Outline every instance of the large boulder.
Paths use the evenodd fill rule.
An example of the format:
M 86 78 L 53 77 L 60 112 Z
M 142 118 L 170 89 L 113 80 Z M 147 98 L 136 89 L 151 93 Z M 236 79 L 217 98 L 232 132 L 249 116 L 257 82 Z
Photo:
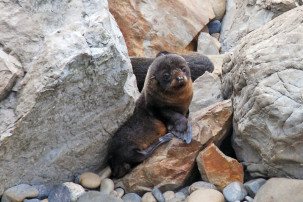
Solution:
M 274 18 L 285 12 L 303 4 L 302 0 L 264 0 L 227 0 L 226 9 L 226 13 L 223 19 L 222 24 L 222 28 L 220 37 L 220 41 L 222 45 L 221 52 L 228 52 L 229 50 L 237 45 L 238 41 L 252 31 L 262 26 Z
M 144 57 L 153 57 L 160 51 L 166 50 L 172 52 L 182 53 L 194 38 L 208 23 L 215 15 L 209 0 L 193 0 L 189 1 L 183 0 L 168 1 L 164 0 L 134 1 L 128 0 L 109 0 L 110 11 L 114 16 L 124 36 L 129 52 L 129 56 Z
M 39 184 L 43 183 L 52 184 L 72 180 L 73 175 L 89 170 L 95 170 L 106 165 L 107 146 L 111 135 L 131 114 L 138 91 L 123 37 L 114 19 L 109 12 L 107 2 L 103 0 L 81 1 L 0 1 L 1 14 L 0 19 L 0 62 L 1 68 L 0 109 L 0 195 L 10 186 L 21 183 Z
M 223 68 L 223 82 L 222 86 L 225 97 L 231 96 L 233 101 L 234 115 L 234 147 L 237 157 L 246 166 L 247 170 L 253 177 L 262 176 L 266 177 L 283 176 L 298 178 L 303 178 L 303 159 L 301 155 L 303 151 L 303 145 L 302 141 L 303 135 L 303 104 L 302 100 L 303 84 L 303 68 L 302 64 L 303 58 L 303 39 L 302 35 L 303 29 L 303 5 L 286 13 L 276 18 L 270 22 L 246 36 L 234 50 L 225 60 Z

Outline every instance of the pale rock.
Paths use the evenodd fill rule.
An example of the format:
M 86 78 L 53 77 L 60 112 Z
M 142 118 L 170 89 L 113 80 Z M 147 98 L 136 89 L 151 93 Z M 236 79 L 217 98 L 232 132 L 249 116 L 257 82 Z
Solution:
M 111 176 L 112 172 L 110 166 L 107 166 L 107 167 L 100 171 L 101 172 L 97 175 L 99 175 L 101 180 L 106 179 L 104 178 L 109 178 Z
M 224 197 L 222 193 L 216 190 L 210 189 L 199 189 L 190 194 L 189 198 L 188 196 L 187 202 L 200 202 L 204 201 L 211 202 L 225 202 Z
M 163 198 L 164 196 L 165 201 L 167 201 L 174 198 L 175 197 L 175 193 L 172 191 L 167 191 L 163 193 Z
M 101 183 L 101 179 L 100 178 L 97 174 L 90 172 L 86 172 L 82 174 L 81 174 L 79 178 L 79 183 L 84 187 L 90 189 L 94 189 L 99 187 Z
M 157 202 L 157 201 L 153 195 L 152 192 L 146 192 L 142 197 L 141 202 Z
M 134 193 L 129 193 L 125 195 L 122 197 L 122 200 L 125 202 L 141 202 L 141 198 L 138 194 Z
M 74 182 L 66 182 L 62 184 L 67 187 L 70 193 L 70 198 L 71 196 L 70 201 L 72 202 L 76 202 L 79 197 L 86 192 L 85 191 L 85 190 L 81 185 L 73 183 Z
M 38 3 L 34 1 L 0 1 L 0 23 L 1 65 L 4 58 L 8 58 L 8 64 L 20 71 L 13 87 L 7 88 L 12 90 L 5 99 L 0 102 L 0 195 L 8 188 L 18 183 L 37 184 L 48 184 L 53 185 L 72 180 L 74 174 L 83 172 L 87 170 L 95 170 L 106 165 L 107 148 L 111 136 L 126 119 L 131 115 L 138 93 L 127 50 L 123 37 L 114 19 L 109 12 L 107 2 L 102 0 L 90 1 L 45 1 Z M 22 76 L 22 71 L 27 73 Z
M 221 191 L 229 184 L 236 181 L 243 183 L 244 173 L 242 165 L 236 160 L 230 157 L 226 156 L 212 143 L 203 150 L 199 154 L 196 160 L 197 160 L 198 168 L 200 172 L 202 179 L 211 183 L 217 186 Z
M 27 184 L 21 184 L 10 188 L 5 191 L 1 198 L 1 202 L 20 202 L 27 198 L 34 198 L 38 196 L 39 195 L 39 191 L 35 188 Z
M 118 187 L 118 188 L 115 189 L 115 191 L 116 191 L 119 198 L 123 198 L 121 197 L 123 196 L 125 192 L 124 189 Z
M 203 145 L 210 141 L 214 143 L 219 146 L 223 140 L 231 130 L 232 120 L 232 116 L 233 112 L 231 100 L 225 100 L 198 111 L 190 114 L 189 120 L 191 121 L 192 129 L 192 137 Z
M 215 18 L 216 20 L 220 20 L 220 21 L 222 20 L 225 13 L 226 7 L 226 0 L 211 0 L 210 2 L 213 10 L 215 14 Z
M 303 201 L 303 191 L 302 193 L 303 185 L 303 180 L 294 179 L 280 178 L 271 178 L 263 185 L 257 193 L 253 201 L 256 202 L 262 202 L 266 201 L 271 202 L 284 202 L 288 201 L 297 202 Z
M 218 76 L 214 74 L 207 72 L 205 72 L 205 73 L 193 82 L 194 94 L 189 109 L 190 113 L 192 113 L 200 110 L 204 108 L 219 102 L 223 101 L 223 97 L 221 91 L 221 82 Z
M 281 15 L 265 25 L 246 36 L 241 42 L 229 55 L 223 67 L 222 90 L 224 97 L 231 97 L 233 101 L 234 114 L 233 123 L 234 132 L 233 135 L 233 147 L 239 161 L 244 165 L 251 176 L 255 178 L 264 177 L 273 177 L 277 176 L 282 177 L 303 178 L 303 157 L 300 155 L 303 151 L 302 135 L 303 127 L 303 107 L 302 103 L 303 81 L 303 69 L 302 65 L 303 55 L 303 39 L 302 35 L 303 31 L 303 6 L 302 6 Z
M 266 180 L 262 178 L 260 178 L 256 179 L 250 180 L 244 183 L 244 186 L 248 193 L 251 197 L 255 197 L 256 193 L 258 192 L 262 185 L 263 186 L 266 182 Z
M 217 46 L 217 44 L 215 40 L 210 34 L 203 32 L 202 31 L 199 35 L 198 40 L 197 52 L 204 53 L 202 54 L 209 55 L 215 55 L 219 54 L 219 50 Z
M 77 202 L 123 202 L 123 200 L 121 199 L 119 199 L 111 195 L 106 194 L 98 191 L 89 191 L 85 193 L 78 198 Z
M 159 51 L 166 50 L 170 52 L 181 53 L 200 31 L 209 21 L 215 17 L 212 7 L 209 0 L 192 0 L 188 1 L 182 0 L 173 1 L 157 0 L 137 1 L 125 0 L 127 1 L 113 0 L 109 0 L 109 5 L 111 13 L 113 14 L 124 36 L 129 52 L 129 56 L 144 57 L 154 57 Z
M 106 194 L 110 194 L 114 189 L 114 183 L 111 179 L 107 178 L 106 178 L 102 180 L 101 181 L 100 191 L 106 193 Z
M 220 78 L 221 78 L 222 74 L 222 69 L 224 62 L 224 60 L 226 56 L 226 54 L 222 54 L 218 55 L 209 55 L 207 56 L 213 64 L 214 66 L 214 71 L 212 73 L 216 75 Z
M 191 193 L 197 190 L 202 189 L 212 189 L 217 190 L 217 188 L 212 184 L 207 182 L 201 181 L 200 181 L 193 183 L 189 188 L 189 193 Z
M 232 182 L 223 189 L 223 194 L 225 198 L 228 202 L 241 201 L 247 196 L 247 192 L 242 182 Z
M 240 40 L 245 36 L 254 30 L 262 26 L 277 16 L 300 5 L 302 5 L 302 1 L 292 0 L 227 0 L 226 5 L 226 13 L 223 19 L 222 24 L 222 28 L 220 38 L 220 42 L 222 45 L 222 51 L 223 53 L 227 52 L 237 45 Z

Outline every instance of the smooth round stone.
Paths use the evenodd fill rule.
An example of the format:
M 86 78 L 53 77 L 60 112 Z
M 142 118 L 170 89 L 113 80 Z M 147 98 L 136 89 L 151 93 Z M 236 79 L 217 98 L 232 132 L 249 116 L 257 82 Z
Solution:
M 91 172 L 87 172 L 82 174 L 81 174 L 79 178 L 79 183 L 86 188 L 90 189 L 94 189 L 99 187 L 101 183 L 101 179 L 100 178 L 97 174 Z
M 209 34 L 218 33 L 220 33 L 221 29 L 221 22 L 218 20 L 214 20 L 207 24 L 209 30 Z
M 125 195 L 122 197 L 122 200 L 125 202 L 141 202 L 141 197 L 137 194 L 133 193 L 129 193 Z
M 207 182 L 201 181 L 197 182 L 196 182 L 192 184 L 189 188 L 189 193 L 191 193 L 197 190 L 202 189 L 212 189 L 217 190 L 217 187 L 216 189 L 215 185 L 212 184 Z
M 85 189 L 80 185 L 72 182 L 66 182 L 62 184 L 67 187 L 69 189 L 70 195 L 71 199 L 70 197 L 71 202 L 75 202 L 81 195 L 85 193 Z
M 167 201 L 174 198 L 175 197 L 175 193 L 172 191 L 165 191 L 167 192 L 163 193 L 163 198 L 164 196 L 165 201 Z
M 242 201 L 245 197 L 247 194 L 247 192 L 245 188 L 244 187 L 243 183 L 239 182 L 233 182 L 231 183 L 223 189 L 223 193 L 226 200 L 230 202 L 237 201 L 237 200 Z
M 120 188 L 116 188 L 115 190 L 117 193 L 119 198 L 122 198 L 125 192 L 124 189 L 123 189 L 119 187 Z
M 23 202 L 40 202 L 40 200 L 38 199 L 24 199 Z
M 158 202 L 165 202 L 165 200 L 162 193 L 159 189 L 155 187 L 152 191 L 153 196 L 155 197 Z
M 110 195 L 97 191 L 90 191 L 85 193 L 78 198 L 77 202 L 123 202 L 123 200 L 121 199 L 115 198 L 114 196 Z
M 34 189 L 35 188 L 39 191 L 39 195 L 35 198 L 42 200 L 43 199 L 49 198 L 48 197 L 52 189 L 52 187 L 51 186 L 43 185 L 33 185 Z
M 102 170 L 99 174 L 101 180 L 106 179 L 104 178 L 109 178 L 111 176 L 112 172 L 110 167 L 108 166 Z
M 182 199 L 186 199 L 187 196 L 182 192 L 176 192 L 174 197 L 177 198 Z
M 101 181 L 100 191 L 106 193 L 106 194 L 110 194 L 114 189 L 114 184 L 112 180 L 108 178 L 106 178 Z
M 146 192 L 142 197 L 141 202 L 157 202 L 157 201 L 153 195 L 152 192 Z
M 254 197 L 255 197 L 256 194 L 261 187 L 261 186 L 265 184 L 266 180 L 262 178 L 258 178 L 258 179 L 251 180 L 244 183 L 244 186 L 247 191 L 249 196 Z
M 1 202 L 22 201 L 27 198 L 35 198 L 39 195 L 39 191 L 35 188 L 27 184 L 21 184 L 16 186 L 15 186 L 8 189 L 4 192 L 2 197 Z
M 67 202 L 71 201 L 70 198 L 71 200 L 71 195 L 69 190 L 65 185 L 61 184 L 60 185 L 51 190 L 50 195 L 49 193 L 48 200 L 50 201 L 54 201 L 58 202 L 69 201 Z
M 216 190 L 210 189 L 199 189 L 190 194 L 190 195 L 187 200 L 189 202 L 209 202 L 225 202 L 225 201 L 224 197 L 222 193 Z

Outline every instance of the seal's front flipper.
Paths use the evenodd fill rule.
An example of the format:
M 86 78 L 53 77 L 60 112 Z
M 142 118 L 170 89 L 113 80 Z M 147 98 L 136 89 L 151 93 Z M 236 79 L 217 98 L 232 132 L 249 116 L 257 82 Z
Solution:
M 166 142 L 170 141 L 172 139 L 173 135 L 170 133 L 167 134 L 159 138 L 152 143 L 149 147 L 144 150 L 137 150 L 137 154 L 138 153 L 140 157 L 140 161 L 143 161 L 144 160 L 153 154 L 154 151 L 161 145 Z
M 188 144 L 191 142 L 192 138 L 192 130 L 190 122 L 187 119 L 187 130 L 183 132 L 171 131 L 175 136 L 184 141 Z

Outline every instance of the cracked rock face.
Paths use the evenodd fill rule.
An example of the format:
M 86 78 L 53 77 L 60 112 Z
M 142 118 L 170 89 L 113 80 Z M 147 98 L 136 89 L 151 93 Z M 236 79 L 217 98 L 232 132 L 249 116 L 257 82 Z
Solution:
M 303 59 L 303 39 L 302 35 L 303 29 L 303 8 L 302 6 L 285 13 L 262 27 L 249 34 L 241 42 L 229 56 L 225 58 L 225 64 L 223 68 L 223 93 L 226 98 L 232 96 L 234 112 L 234 140 L 233 145 L 239 160 L 243 162 L 247 169 L 253 177 L 262 176 L 268 177 L 279 176 L 284 176 L 296 178 L 303 178 L 303 160 L 302 156 L 303 148 L 303 78 L 303 67 L 302 63 Z
M 0 138 L 0 195 L 9 187 L 19 183 L 40 184 L 57 184 L 64 181 L 71 181 L 73 175 L 89 170 L 95 170 L 106 165 L 107 145 L 111 136 L 133 111 L 135 99 L 138 93 L 127 50 L 123 37 L 114 19 L 109 12 L 107 2 L 102 0 L 82 1 L 0 1 L 0 34 Z

